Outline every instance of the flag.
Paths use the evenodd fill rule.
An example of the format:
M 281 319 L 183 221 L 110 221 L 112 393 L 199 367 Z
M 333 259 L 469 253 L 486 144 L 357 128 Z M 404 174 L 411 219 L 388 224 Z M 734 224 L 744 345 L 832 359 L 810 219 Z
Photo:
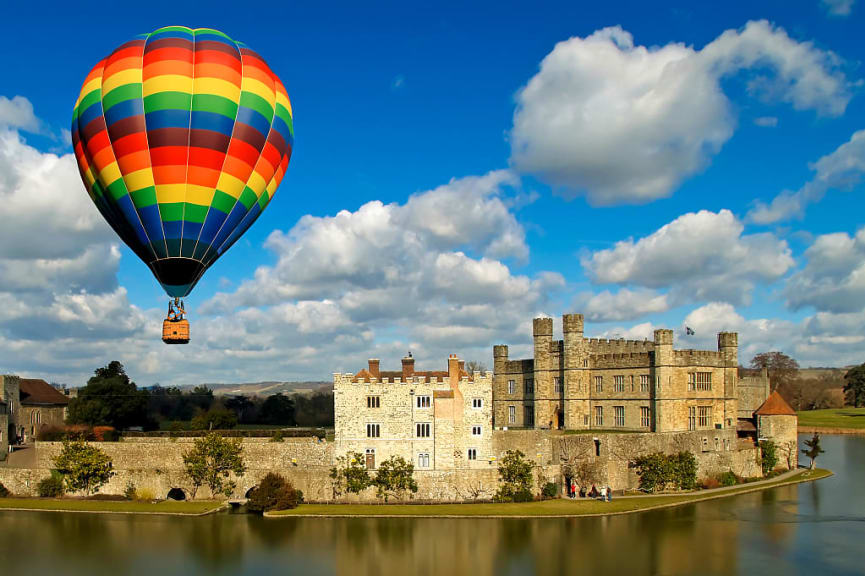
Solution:
M 686 327 L 686 335 L 695 335 L 695 331 L 689 327 L 687 325 Z

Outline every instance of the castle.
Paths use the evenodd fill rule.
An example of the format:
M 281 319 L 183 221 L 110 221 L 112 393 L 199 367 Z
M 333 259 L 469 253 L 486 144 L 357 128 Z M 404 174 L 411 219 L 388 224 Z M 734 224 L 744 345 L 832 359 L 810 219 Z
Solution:
M 688 448 L 704 461 L 704 476 L 735 462 L 752 470 L 759 459 L 756 439 L 770 439 L 792 451 L 787 466 L 795 466 L 796 415 L 777 394 L 769 394 L 768 374 L 739 379 L 738 335 L 729 331 L 718 334 L 718 350 L 675 350 L 672 330 L 656 329 L 653 340 L 613 340 L 585 338 L 582 314 L 565 314 L 562 319 L 563 339 L 553 339 L 553 318 L 533 319 L 534 358 L 510 360 L 508 345 L 494 345 L 494 373 L 467 373 L 461 360 L 451 354 L 446 372 L 415 372 L 412 356 L 403 357 L 401 372 L 381 372 L 379 360 L 371 358 L 367 368 L 356 373 L 334 374 L 335 414 L 335 454 L 363 453 L 368 468 L 396 454 L 413 463 L 417 472 L 486 469 L 509 448 L 520 448 L 539 464 L 554 466 L 566 460 L 565 452 L 600 457 L 612 444 L 619 447 L 608 454 L 607 477 L 619 487 L 631 487 L 636 479 L 627 471 L 629 459 L 652 448 L 661 451 Z M 585 433 L 582 437 L 562 435 L 565 432 Z

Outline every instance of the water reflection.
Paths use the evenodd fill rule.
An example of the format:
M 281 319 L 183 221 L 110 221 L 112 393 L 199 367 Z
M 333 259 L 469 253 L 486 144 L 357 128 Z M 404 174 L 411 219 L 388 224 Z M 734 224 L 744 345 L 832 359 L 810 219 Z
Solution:
M 200 518 L 0 512 L 0 564 L 3 574 L 35 573 L 73 574 L 269 574 L 273 573 L 374 575 L 385 574 L 469 574 L 476 576 L 507 574 L 789 574 L 805 572 L 824 574 L 863 574 L 859 548 L 865 537 L 865 437 L 826 437 L 822 464 L 835 470 L 836 477 L 818 483 L 789 487 L 659 511 L 607 518 L 512 520 L 400 519 L 300 519 L 268 520 L 252 516 L 225 514 Z

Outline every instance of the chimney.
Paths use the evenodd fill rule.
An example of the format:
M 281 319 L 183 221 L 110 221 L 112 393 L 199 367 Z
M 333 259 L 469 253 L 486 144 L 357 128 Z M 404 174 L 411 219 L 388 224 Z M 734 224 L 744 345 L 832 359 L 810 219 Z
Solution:
M 408 352 L 407 356 L 402 358 L 402 379 L 405 381 L 412 377 L 414 373 L 414 359 L 411 354 L 411 352 Z
M 380 359 L 368 359 L 368 371 L 373 378 L 380 379 Z
M 450 354 L 448 361 L 448 374 L 451 387 L 453 388 L 457 387 L 459 381 L 460 375 L 460 361 L 456 354 Z

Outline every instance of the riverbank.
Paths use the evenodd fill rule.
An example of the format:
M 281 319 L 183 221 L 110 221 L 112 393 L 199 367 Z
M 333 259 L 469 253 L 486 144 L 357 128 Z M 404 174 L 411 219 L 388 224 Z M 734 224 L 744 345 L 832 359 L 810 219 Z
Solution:
M 523 503 L 413 504 L 374 505 L 362 504 L 303 504 L 294 509 L 268 513 L 264 515 L 269 518 L 304 517 L 406 517 L 483 518 L 570 517 L 601 516 L 626 514 L 732 496 L 793 484 L 812 481 L 831 476 L 832 472 L 824 469 L 806 470 L 802 469 L 772 479 L 735 486 L 682 494 L 626 496 L 615 497 L 611 502 L 587 499 L 572 500 L 560 499 Z
M 13 511 L 79 512 L 84 513 L 163 515 L 198 516 L 212 513 L 226 506 L 226 502 L 218 501 L 173 501 L 169 500 L 156 502 L 70 499 L 24 498 L 16 498 L 0 498 L 0 511 L 8 510 Z
M 846 408 L 803 411 L 797 412 L 799 433 L 808 434 L 816 432 L 822 434 L 856 434 L 865 435 L 865 408 L 856 408 L 848 407 Z

